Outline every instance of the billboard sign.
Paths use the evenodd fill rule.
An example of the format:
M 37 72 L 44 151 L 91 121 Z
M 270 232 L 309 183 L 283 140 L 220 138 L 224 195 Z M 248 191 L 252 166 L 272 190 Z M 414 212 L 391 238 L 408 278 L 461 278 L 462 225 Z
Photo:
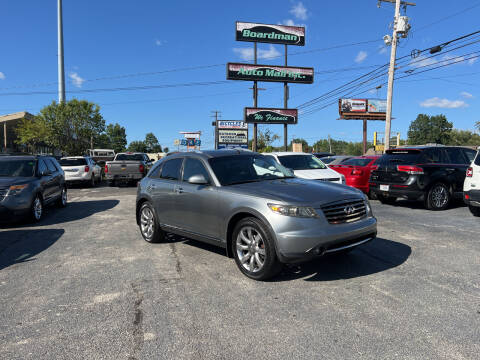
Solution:
M 254 108 L 246 107 L 244 111 L 244 117 L 246 123 L 254 123 L 277 124 L 296 124 L 298 120 L 298 109 L 289 109 L 267 108 Z
M 219 129 L 218 132 L 218 143 L 221 144 L 248 144 L 248 130 L 238 129 Z
M 281 66 L 265 65 L 259 65 L 239 63 L 227 63 L 227 80 L 263 81 L 268 82 L 284 82 L 309 84 L 313 83 L 314 77 L 314 68 Z
M 352 113 L 352 112 L 356 113 L 360 112 L 364 113 L 367 112 L 367 100 L 365 99 L 341 99 L 341 113 Z
M 248 129 L 248 123 L 247 125 L 244 121 L 230 120 L 218 120 L 217 125 L 218 129 Z
M 220 149 L 232 149 L 237 148 L 248 149 L 248 144 L 223 144 L 219 143 L 217 148 Z
M 368 112 L 371 113 L 386 113 L 387 103 L 387 101 L 382 99 L 368 99 Z
M 279 44 L 305 46 L 305 27 L 294 26 L 274 25 L 266 24 L 243 22 L 236 21 L 236 40 L 238 41 L 261 42 Z

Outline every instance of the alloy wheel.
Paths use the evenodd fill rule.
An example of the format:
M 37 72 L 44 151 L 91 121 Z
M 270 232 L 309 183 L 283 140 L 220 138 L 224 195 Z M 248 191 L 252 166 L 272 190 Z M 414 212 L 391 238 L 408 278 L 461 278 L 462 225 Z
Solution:
M 34 201 L 33 206 L 33 215 L 35 219 L 37 221 L 41 219 L 43 211 L 43 206 L 41 201 L 39 197 L 37 196 Z
M 263 237 L 256 229 L 250 226 L 246 226 L 241 228 L 237 236 L 236 243 L 236 249 L 239 260 L 243 268 L 251 272 L 258 272 L 263 268 L 266 259 L 265 244 Z
M 66 206 L 67 202 L 67 192 L 65 188 L 62 189 L 61 198 L 61 202 L 62 206 Z
M 154 215 L 152 211 L 149 207 L 144 207 L 142 210 L 140 217 L 140 223 L 142 234 L 145 238 L 149 239 L 153 236 L 154 230 L 155 221 L 154 219 Z
M 433 204 L 436 208 L 441 208 L 447 204 L 448 200 L 448 195 L 447 190 L 444 186 L 438 185 L 432 191 L 431 196 L 431 200 Z

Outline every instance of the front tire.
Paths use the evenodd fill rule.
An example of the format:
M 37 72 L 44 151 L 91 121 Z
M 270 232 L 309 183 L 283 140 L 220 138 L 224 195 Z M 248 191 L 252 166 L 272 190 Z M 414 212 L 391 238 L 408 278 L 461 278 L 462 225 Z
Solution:
M 281 270 L 282 266 L 277 257 L 274 244 L 273 239 L 268 229 L 265 224 L 256 218 L 251 217 L 243 219 L 237 223 L 233 232 L 231 244 L 235 261 L 238 267 L 243 274 L 252 279 L 261 281 L 266 280 L 278 274 Z
M 444 210 L 449 206 L 451 198 L 450 192 L 448 188 L 445 184 L 441 183 L 435 183 L 429 190 L 426 196 L 425 204 L 427 209 L 435 211 Z
M 139 210 L 139 226 L 141 234 L 145 241 L 152 243 L 157 243 L 163 241 L 165 236 L 164 232 L 161 229 L 157 220 L 153 207 L 149 202 L 144 202 L 141 206 Z
M 37 194 L 34 199 L 31 206 L 30 215 L 30 219 L 34 222 L 38 222 L 42 219 L 43 215 L 43 210 L 44 210 L 43 206 L 43 202 L 41 196 Z
M 476 207 L 471 205 L 469 205 L 469 209 L 473 216 L 478 217 L 480 217 L 480 207 Z
M 67 191 L 66 187 L 63 187 L 62 190 L 60 198 L 57 200 L 57 204 L 56 205 L 61 208 L 63 208 L 67 206 Z

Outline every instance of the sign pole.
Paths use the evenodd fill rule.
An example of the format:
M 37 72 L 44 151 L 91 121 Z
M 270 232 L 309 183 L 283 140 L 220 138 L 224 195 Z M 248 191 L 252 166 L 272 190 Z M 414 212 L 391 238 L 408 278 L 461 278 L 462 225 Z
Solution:
M 255 153 L 257 150 L 257 123 L 254 123 L 253 136 L 253 144 L 252 149 Z M 254 107 L 256 108 L 258 104 L 258 98 L 257 81 L 254 81 L 253 90 L 254 103 Z M 254 42 L 254 64 L 257 64 L 257 44 L 258 43 Z
M 367 151 L 367 119 L 363 119 L 363 154 L 365 155 Z
M 284 108 L 287 109 L 288 107 L 288 83 L 286 82 L 284 82 Z M 287 151 L 288 149 L 287 131 L 287 124 L 284 124 L 284 151 Z M 287 59 L 287 46 L 285 43 L 285 66 L 288 66 Z

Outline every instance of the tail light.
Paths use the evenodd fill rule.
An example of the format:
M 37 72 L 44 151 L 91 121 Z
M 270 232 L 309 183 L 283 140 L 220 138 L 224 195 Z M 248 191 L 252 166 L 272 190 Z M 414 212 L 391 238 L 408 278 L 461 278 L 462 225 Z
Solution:
M 88 173 L 90 169 L 89 166 L 85 166 L 85 170 L 84 168 L 85 173 Z
M 105 165 L 105 167 L 104 172 L 107 173 L 108 173 L 108 165 Z
M 145 165 L 141 164 L 139 166 L 139 172 L 143 173 L 144 171 L 144 166 Z
M 466 172 L 466 177 L 472 177 L 473 175 L 473 168 L 471 167 L 469 167 Z
M 373 171 L 378 169 L 378 165 L 372 165 L 371 168 L 372 172 Z
M 409 174 L 424 174 L 424 170 L 421 168 L 416 166 L 408 165 L 397 165 L 397 171 L 402 172 L 406 172 Z
M 363 175 L 363 171 L 359 169 L 353 169 L 351 173 L 351 175 L 355 175 L 358 176 Z

